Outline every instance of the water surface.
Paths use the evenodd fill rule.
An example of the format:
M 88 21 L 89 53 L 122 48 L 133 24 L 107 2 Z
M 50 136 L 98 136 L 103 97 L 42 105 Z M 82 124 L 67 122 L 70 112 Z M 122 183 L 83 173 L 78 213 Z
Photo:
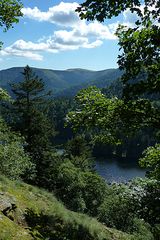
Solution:
M 118 159 L 112 158 L 114 159 L 107 159 L 101 158 L 96 160 L 96 169 L 99 174 L 109 182 L 127 182 L 132 179 L 136 177 L 145 177 L 146 170 L 139 167 L 138 163 L 132 159 L 129 160 L 124 158 Z

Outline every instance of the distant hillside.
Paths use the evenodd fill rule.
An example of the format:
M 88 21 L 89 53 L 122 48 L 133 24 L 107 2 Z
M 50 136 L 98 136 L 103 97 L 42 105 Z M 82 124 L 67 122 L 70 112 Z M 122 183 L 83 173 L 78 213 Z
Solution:
M 76 94 L 78 90 L 79 90 L 88 86 L 93 85 L 97 86 L 98 87 L 105 87 L 109 85 L 122 75 L 122 72 L 118 69 L 110 69 L 99 71 L 92 71 L 84 69 L 79 69 L 57 70 L 56 70 L 32 68 L 36 75 L 43 79 L 46 85 L 46 88 L 52 90 L 54 95 L 65 95 L 72 96 Z M 12 68 L 0 71 L 0 87 L 7 89 L 11 94 L 9 82 L 10 83 L 15 83 L 21 81 L 23 78 L 22 71 L 23 73 L 23 67 L 14 67 L 16 68 Z
M 90 86 L 95 86 L 99 88 L 106 88 L 117 82 L 117 78 L 118 80 L 122 75 L 122 71 L 121 71 L 118 69 L 109 69 L 107 70 L 94 72 L 94 78 L 89 80 L 90 81 L 79 84 L 75 86 L 68 87 L 65 89 L 60 91 L 55 95 L 58 96 L 66 96 L 71 97 L 75 96 L 78 91 L 84 88 L 86 88 Z

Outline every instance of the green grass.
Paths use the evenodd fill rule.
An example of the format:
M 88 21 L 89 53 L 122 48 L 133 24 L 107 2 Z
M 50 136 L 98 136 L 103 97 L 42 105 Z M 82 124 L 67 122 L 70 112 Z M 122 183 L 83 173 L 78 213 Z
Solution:
M 9 240 L 13 239 L 18 240 L 22 239 L 25 240 L 30 240 L 34 239 L 39 240 L 53 240 L 51 239 L 58 240 L 125 240 L 136 239 L 134 236 L 128 235 L 113 229 L 110 229 L 101 224 L 95 219 L 87 216 L 83 214 L 73 212 L 66 209 L 52 194 L 40 189 L 23 183 L 19 181 L 11 181 L 3 177 L 0 177 L 0 192 L 3 192 L 5 195 L 15 199 L 16 204 L 17 208 L 15 210 L 12 214 L 14 219 L 14 221 L 0 213 L 0 240 Z

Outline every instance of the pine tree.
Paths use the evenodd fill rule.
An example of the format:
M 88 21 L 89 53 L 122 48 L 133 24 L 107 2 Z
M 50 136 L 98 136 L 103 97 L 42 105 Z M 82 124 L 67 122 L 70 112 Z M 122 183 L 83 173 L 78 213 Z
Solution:
M 25 66 L 23 74 L 25 79 L 21 82 L 11 85 L 13 92 L 15 96 L 15 100 L 13 104 L 13 109 L 16 114 L 16 120 L 15 129 L 21 132 L 21 133 L 25 138 L 27 144 L 25 147 L 26 151 L 29 153 L 37 167 L 37 172 L 39 172 L 41 167 L 42 167 L 43 157 L 44 152 L 48 150 L 51 146 L 50 139 L 54 134 L 54 131 L 49 120 L 47 115 L 48 113 L 49 107 L 51 103 L 51 92 L 46 92 L 43 80 L 34 74 L 32 70 L 29 66 Z

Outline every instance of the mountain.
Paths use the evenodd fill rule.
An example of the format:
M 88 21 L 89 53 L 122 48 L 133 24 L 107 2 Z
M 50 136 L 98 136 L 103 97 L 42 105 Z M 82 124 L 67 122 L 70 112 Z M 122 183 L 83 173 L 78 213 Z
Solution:
M 87 79 L 89 80 L 80 84 L 75 85 L 75 86 L 68 87 L 65 89 L 60 91 L 55 95 L 58 96 L 66 96 L 71 97 L 75 96 L 78 91 L 82 89 L 86 88 L 90 86 L 95 86 L 99 88 L 106 88 L 110 86 L 115 83 L 116 85 L 117 79 L 119 79 L 122 75 L 122 71 L 121 71 L 118 69 L 108 69 L 106 70 L 94 72 L 94 77 L 91 79 Z
M 98 87 L 105 87 L 109 85 L 122 75 L 122 72 L 118 69 L 110 69 L 99 71 L 94 71 L 83 69 L 77 69 L 57 70 L 33 68 L 32 69 L 35 73 L 37 75 L 44 80 L 47 89 L 52 90 L 54 95 L 60 95 L 58 96 L 65 95 L 72 96 L 76 94 L 78 90 L 87 87 L 91 85 L 94 85 Z M 22 67 L 15 67 L 10 69 L 2 70 L 0 72 L 0 87 L 4 88 L 11 93 L 10 84 L 11 83 L 16 83 L 23 80 L 23 76 L 22 73 L 24 68 Z

